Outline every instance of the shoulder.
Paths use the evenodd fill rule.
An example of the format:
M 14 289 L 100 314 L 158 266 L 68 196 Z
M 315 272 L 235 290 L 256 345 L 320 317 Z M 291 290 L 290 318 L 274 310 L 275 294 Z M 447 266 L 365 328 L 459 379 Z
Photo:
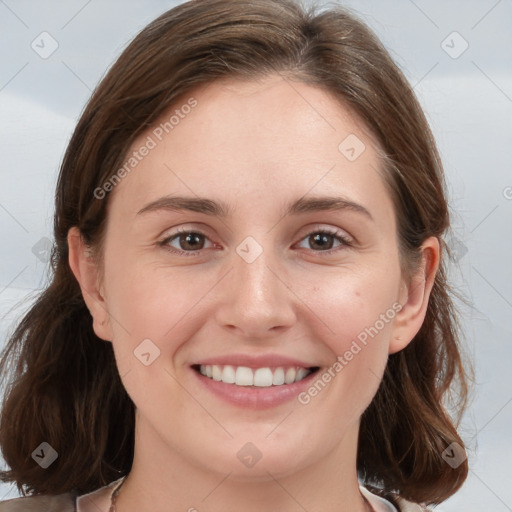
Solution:
M 117 480 L 106 485 L 87 494 L 80 495 L 77 493 L 72 492 L 56 495 L 42 495 L 22 497 L 0 502 L 0 512 L 98 512 L 104 510 L 108 510 L 112 493 L 115 488 L 122 483 L 124 476 Z
M 433 512 L 432 509 L 423 504 L 420 504 L 406 500 L 395 493 L 391 494 L 394 503 L 399 511 L 400 512 Z
M 75 504 L 76 500 L 75 496 L 71 493 L 64 493 L 66 494 L 54 495 L 44 495 L 21 497 L 0 502 L 0 512 L 75 512 L 76 508 Z
M 397 504 L 399 508 L 400 512 L 432 512 L 432 510 L 426 507 L 419 504 L 413 503 L 403 499 L 404 498 L 397 498 Z
M 397 493 L 383 491 L 373 487 L 367 488 L 361 485 L 360 489 L 363 494 L 370 502 L 375 511 L 376 512 L 432 512 L 431 510 L 422 505 L 408 501 L 396 494 Z

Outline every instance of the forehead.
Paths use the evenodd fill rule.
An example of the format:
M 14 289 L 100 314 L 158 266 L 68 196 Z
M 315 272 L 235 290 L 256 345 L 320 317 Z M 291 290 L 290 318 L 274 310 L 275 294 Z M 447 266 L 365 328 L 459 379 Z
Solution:
M 133 216 L 148 202 L 166 194 L 221 198 L 230 204 L 248 207 L 247 201 L 269 209 L 289 202 L 291 196 L 298 198 L 308 193 L 336 195 L 342 191 L 357 202 L 382 201 L 385 192 L 375 140 L 360 120 L 334 96 L 322 88 L 276 76 L 256 81 L 222 80 L 198 88 L 182 96 L 147 130 L 133 144 L 127 156 L 135 165 L 115 189 L 111 200 L 123 209 L 125 215 Z

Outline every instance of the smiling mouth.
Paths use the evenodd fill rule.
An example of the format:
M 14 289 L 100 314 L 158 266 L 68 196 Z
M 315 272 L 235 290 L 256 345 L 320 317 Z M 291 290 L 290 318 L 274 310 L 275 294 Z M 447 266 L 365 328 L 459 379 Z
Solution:
M 193 365 L 192 368 L 205 377 L 223 383 L 246 387 L 250 386 L 263 388 L 265 387 L 284 386 L 299 382 L 311 374 L 319 370 L 319 367 L 312 367 L 308 368 L 300 367 L 284 366 L 269 368 L 271 367 L 251 368 L 243 366 L 223 365 Z

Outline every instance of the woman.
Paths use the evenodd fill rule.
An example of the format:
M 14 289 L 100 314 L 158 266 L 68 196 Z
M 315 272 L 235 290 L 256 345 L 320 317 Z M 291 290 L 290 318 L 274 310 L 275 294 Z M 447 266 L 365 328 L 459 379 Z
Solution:
M 445 277 L 443 233 L 450 226 L 441 163 L 429 127 L 408 83 L 383 47 L 365 25 L 339 7 L 318 13 L 289 0 L 194 0 L 175 7 L 147 26 L 129 45 L 96 89 L 76 128 L 65 155 L 57 185 L 52 282 L 16 329 L 2 356 L 2 375 L 13 365 L 0 423 L 0 445 L 9 469 L 1 475 L 28 496 L 0 503 L 0 511 L 49 509 L 86 511 L 209 510 L 407 511 L 442 502 L 463 485 L 468 469 L 462 441 L 444 404 L 448 395 L 459 399 L 453 413 L 462 413 L 467 391 L 451 299 Z

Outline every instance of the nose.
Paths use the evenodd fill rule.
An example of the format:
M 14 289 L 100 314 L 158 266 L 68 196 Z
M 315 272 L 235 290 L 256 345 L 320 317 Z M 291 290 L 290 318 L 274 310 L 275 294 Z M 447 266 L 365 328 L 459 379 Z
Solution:
M 271 249 L 264 249 L 254 261 L 245 258 L 236 253 L 233 258 L 233 265 L 230 272 L 222 281 L 222 288 L 221 297 L 216 309 L 216 320 L 221 327 L 231 332 L 250 339 L 259 340 L 280 335 L 297 321 L 294 309 L 294 301 L 298 299 L 291 289 L 290 278 L 283 266 L 272 254 Z

